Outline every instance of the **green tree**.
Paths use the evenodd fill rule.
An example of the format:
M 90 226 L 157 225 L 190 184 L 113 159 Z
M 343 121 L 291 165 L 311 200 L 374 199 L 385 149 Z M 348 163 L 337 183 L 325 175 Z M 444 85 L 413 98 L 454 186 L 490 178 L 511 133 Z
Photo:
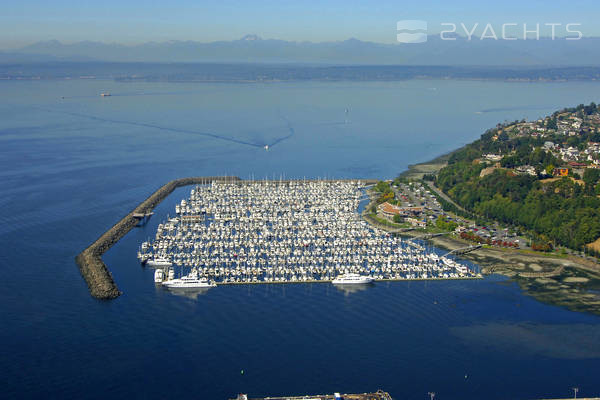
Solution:
M 383 181 L 379 181 L 375 186 L 375 189 L 377 192 L 384 193 L 390 192 L 392 190 L 388 182 Z
M 458 227 L 458 223 L 448 220 L 441 216 L 439 216 L 436 221 L 436 227 L 445 231 L 453 231 Z

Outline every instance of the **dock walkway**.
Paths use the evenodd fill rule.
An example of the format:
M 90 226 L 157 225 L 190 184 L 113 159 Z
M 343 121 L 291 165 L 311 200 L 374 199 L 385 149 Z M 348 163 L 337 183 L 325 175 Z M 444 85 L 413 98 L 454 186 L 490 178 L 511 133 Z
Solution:
M 315 395 L 293 396 L 271 397 L 261 397 L 257 398 L 253 397 L 248 397 L 245 395 L 240 395 L 236 398 L 230 400 L 242 400 L 240 399 L 249 400 L 335 400 L 335 394 L 324 394 L 322 395 Z M 393 400 L 389 393 L 380 390 L 374 393 L 352 394 L 342 394 L 341 397 L 344 400 Z

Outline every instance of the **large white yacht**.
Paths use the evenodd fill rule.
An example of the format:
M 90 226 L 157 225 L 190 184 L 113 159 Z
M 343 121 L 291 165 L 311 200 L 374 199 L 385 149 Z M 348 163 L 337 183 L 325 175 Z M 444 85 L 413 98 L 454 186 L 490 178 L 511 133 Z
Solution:
M 215 287 L 216 283 L 213 282 L 204 277 L 199 277 L 197 270 L 193 269 L 189 275 L 183 276 L 180 278 L 170 279 L 162 282 L 162 285 L 171 288 L 200 288 Z
M 347 273 L 338 276 L 331 282 L 334 284 L 366 284 L 374 282 L 374 278 L 367 276 L 362 276 L 358 274 L 354 273 Z

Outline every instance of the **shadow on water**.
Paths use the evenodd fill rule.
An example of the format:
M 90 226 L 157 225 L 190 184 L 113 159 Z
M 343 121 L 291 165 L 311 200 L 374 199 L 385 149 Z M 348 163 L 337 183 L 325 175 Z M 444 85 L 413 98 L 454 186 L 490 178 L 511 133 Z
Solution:
M 334 287 L 338 290 L 342 292 L 347 296 L 356 293 L 365 291 L 374 286 L 375 285 L 369 284 L 347 285 L 338 285 L 334 284 Z
M 211 288 L 168 288 L 164 287 L 159 284 L 156 284 L 156 291 L 166 291 L 173 295 L 187 298 L 193 300 L 197 300 L 199 296 L 206 295 Z

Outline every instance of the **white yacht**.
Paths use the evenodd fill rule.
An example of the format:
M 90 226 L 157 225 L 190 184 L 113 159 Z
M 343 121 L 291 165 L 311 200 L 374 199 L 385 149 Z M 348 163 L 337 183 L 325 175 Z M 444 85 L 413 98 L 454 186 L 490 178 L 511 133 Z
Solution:
M 146 265 L 153 267 L 168 267 L 172 265 L 171 261 L 164 257 L 155 257 L 155 258 L 147 260 Z
M 375 280 L 369 276 L 362 276 L 358 274 L 354 273 L 347 273 L 338 276 L 331 282 L 334 284 L 368 284 L 373 282 Z
M 165 279 L 165 271 L 162 269 L 156 269 L 154 275 L 154 282 L 157 283 L 162 283 Z
M 215 287 L 216 283 L 213 282 L 204 277 L 199 277 L 197 270 L 193 270 L 189 275 L 183 276 L 180 278 L 172 279 L 162 282 L 162 285 L 171 288 L 200 288 Z

